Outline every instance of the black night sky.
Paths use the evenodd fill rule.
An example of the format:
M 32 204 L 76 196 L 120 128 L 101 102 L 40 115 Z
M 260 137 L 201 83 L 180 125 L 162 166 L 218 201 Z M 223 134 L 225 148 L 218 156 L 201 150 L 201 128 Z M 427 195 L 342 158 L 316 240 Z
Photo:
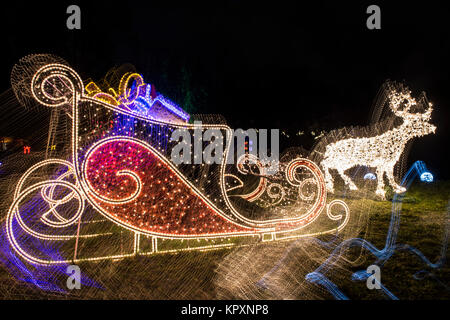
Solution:
M 449 84 L 450 58 L 448 17 L 450 13 L 439 3 L 397 1 L 393 4 L 377 2 L 319 1 L 309 2 L 297 1 L 296 5 L 277 1 L 248 3 L 245 7 L 240 1 L 210 1 L 205 3 L 158 1 L 124 1 L 115 3 L 96 1 L 63 1 L 55 2 L 37 1 L 29 4 L 21 1 L 2 3 L 1 21 L 2 59 L 0 74 L 0 91 L 8 90 L 11 67 L 23 56 L 33 53 L 54 53 L 65 59 L 85 78 L 100 79 L 112 67 L 131 62 L 147 82 L 155 84 L 158 91 L 182 104 L 177 95 L 181 84 L 186 81 L 181 70 L 187 70 L 189 87 L 194 95 L 195 108 L 194 113 L 218 113 L 224 115 L 232 128 L 279 128 L 294 134 L 301 129 L 307 132 L 313 129 L 329 130 L 347 125 L 368 125 L 372 102 L 382 83 L 387 79 L 405 81 L 416 94 L 424 90 L 435 106 L 432 121 L 438 128 L 436 135 L 415 140 L 409 161 L 424 160 L 438 179 L 450 178 L 448 149 L 450 97 Z M 66 26 L 66 7 L 72 3 L 81 6 L 82 30 L 68 30 Z M 377 3 L 381 8 L 382 30 L 368 30 L 366 26 L 366 7 Z M 295 138 L 281 144 L 285 147 L 299 145 L 309 149 L 312 142 L 305 139 Z

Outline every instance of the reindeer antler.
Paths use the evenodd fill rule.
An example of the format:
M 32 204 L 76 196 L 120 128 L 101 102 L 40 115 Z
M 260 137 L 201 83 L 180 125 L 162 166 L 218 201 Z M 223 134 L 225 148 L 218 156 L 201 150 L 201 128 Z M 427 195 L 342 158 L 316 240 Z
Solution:
M 422 115 L 425 119 L 429 120 L 431 118 L 431 114 L 433 110 L 433 104 L 428 100 L 425 92 L 422 92 L 420 97 L 419 99 L 419 103 L 421 106 L 423 111 Z
M 416 105 L 417 103 L 416 99 L 411 96 L 411 92 L 406 86 L 406 88 L 402 86 L 396 85 L 389 83 L 388 85 L 390 90 L 389 95 L 389 103 L 390 107 L 394 113 L 396 115 L 403 118 L 410 114 L 411 107 Z M 404 105 L 403 110 L 399 110 L 400 105 Z

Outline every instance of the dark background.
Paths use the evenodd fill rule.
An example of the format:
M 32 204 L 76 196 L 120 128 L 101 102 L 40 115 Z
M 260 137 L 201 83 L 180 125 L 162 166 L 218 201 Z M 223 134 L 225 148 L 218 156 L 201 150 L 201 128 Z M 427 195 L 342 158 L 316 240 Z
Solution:
M 448 145 L 450 100 L 449 93 L 449 22 L 450 12 L 443 3 L 394 1 L 396 3 L 323 1 L 288 3 L 278 1 L 241 3 L 237 1 L 211 1 L 203 3 L 160 1 L 95 1 L 23 2 L 3 2 L 0 16 L 2 61 L 0 65 L 0 91 L 8 90 L 11 67 L 23 56 L 33 53 L 54 53 L 65 59 L 85 78 L 101 79 L 110 68 L 127 62 L 132 63 L 148 83 L 154 83 L 158 91 L 179 103 L 191 113 L 222 113 L 232 128 L 280 128 L 292 138 L 287 141 L 283 135 L 282 147 L 301 145 L 309 149 L 314 141 L 310 130 L 329 130 L 348 125 L 366 125 L 369 121 L 372 102 L 381 84 L 387 79 L 405 81 L 417 95 L 423 89 L 436 107 L 431 120 L 438 128 L 436 134 L 416 139 L 408 161 L 424 160 L 438 179 L 450 178 Z M 74 3 L 81 7 L 82 30 L 67 30 L 66 25 L 66 7 Z M 381 7 L 382 30 L 368 30 L 366 26 L 366 9 L 372 3 Z M 0 124 L 2 134 L 7 136 L 8 122 Z M 31 125 L 23 128 L 24 137 L 33 130 Z M 307 134 L 301 137 L 294 135 L 301 130 Z

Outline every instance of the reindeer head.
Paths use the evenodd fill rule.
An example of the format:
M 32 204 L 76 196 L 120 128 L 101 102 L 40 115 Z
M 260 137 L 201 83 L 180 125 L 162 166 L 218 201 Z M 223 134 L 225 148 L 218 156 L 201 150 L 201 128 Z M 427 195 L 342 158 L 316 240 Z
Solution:
M 411 97 L 411 91 L 402 88 L 398 90 L 392 87 L 389 95 L 390 103 L 389 101 L 390 107 L 396 116 L 403 118 L 403 123 L 402 127 L 405 128 L 405 135 L 414 137 L 427 135 L 435 132 L 436 126 L 430 123 L 431 114 L 433 109 L 432 104 L 428 102 L 424 94 L 422 94 L 419 100 L 421 106 L 426 106 L 426 111 L 424 112 L 411 113 L 410 109 L 417 106 L 417 102 L 415 98 Z

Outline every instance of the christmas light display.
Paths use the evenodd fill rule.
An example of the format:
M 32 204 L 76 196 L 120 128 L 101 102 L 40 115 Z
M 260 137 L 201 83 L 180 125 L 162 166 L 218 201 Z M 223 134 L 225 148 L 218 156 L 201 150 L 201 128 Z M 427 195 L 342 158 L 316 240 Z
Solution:
M 351 201 L 348 206 L 352 212 L 353 223 L 349 223 L 343 231 L 331 237 L 312 237 L 297 240 L 284 244 L 237 249 L 220 263 L 215 284 L 221 299 L 320 299 L 324 298 L 351 299 L 342 284 L 352 281 L 369 281 L 371 275 L 366 267 L 372 263 L 380 268 L 398 252 L 408 252 L 418 257 L 424 265 L 424 269 L 414 273 L 413 278 L 420 282 L 427 276 L 436 280 L 438 284 L 443 285 L 434 272 L 444 267 L 450 231 L 449 207 L 444 208 L 445 214 L 442 220 L 443 231 L 440 253 L 436 263 L 431 262 L 419 249 L 410 245 L 398 243 L 402 202 L 405 197 L 405 192 L 417 176 L 423 182 L 432 182 L 433 178 L 423 161 L 416 161 L 408 170 L 404 171 L 407 155 L 411 146 L 410 139 L 432 133 L 436 128 L 429 123 L 432 107 L 423 94 L 418 101 L 412 98 L 409 90 L 402 85 L 388 81 L 382 87 L 375 101 L 373 121 L 369 127 L 351 127 L 334 130 L 324 135 L 315 145 L 309 157 L 320 163 L 324 170 L 328 190 L 336 195 L 346 194 L 346 188 L 336 187 L 337 183 L 331 174 L 335 168 L 342 177 L 347 169 L 350 176 L 343 176 L 344 183 L 354 190 L 358 187 L 359 192 L 351 195 L 363 201 Z M 367 239 L 371 236 L 368 226 L 374 209 L 366 199 L 373 199 L 372 195 L 373 191 L 383 199 L 385 195 L 382 181 L 386 171 L 391 185 L 397 188 L 392 201 L 391 218 L 386 236 L 384 248 L 379 249 Z M 382 278 L 379 284 L 381 295 L 389 299 L 398 299 L 397 293 L 392 292 Z M 394 180 L 394 166 L 401 177 L 401 184 L 396 184 Z M 355 273 L 354 268 L 365 268 Z M 377 182 L 377 186 L 373 189 L 373 182 Z M 370 171 L 376 168 L 376 175 Z M 398 119 L 403 121 L 400 125 Z M 373 212 L 375 216 L 380 213 Z
M 15 189 L 13 201 L 8 212 L 6 229 L 8 241 L 21 257 L 31 263 L 47 265 L 98 259 L 113 259 L 141 254 L 140 245 L 141 237 L 153 237 L 151 251 L 144 254 L 160 251 L 157 239 L 213 239 L 229 237 L 245 237 L 275 240 L 338 232 L 347 224 L 350 212 L 344 201 L 336 199 L 328 203 L 322 172 L 315 163 L 305 158 L 295 158 L 281 165 L 278 175 L 268 180 L 265 174 L 266 167 L 256 158 L 250 161 L 250 155 L 239 159 L 236 165 L 229 165 L 228 156 L 234 156 L 229 150 L 233 142 L 230 138 L 226 144 L 222 163 L 178 166 L 169 157 L 173 144 L 169 134 L 176 129 L 198 131 L 212 129 L 224 132 L 226 137 L 232 137 L 231 130 L 227 125 L 206 124 L 199 128 L 186 122 L 189 117 L 183 110 L 159 94 L 136 73 L 124 73 L 117 89 L 109 88 L 107 93 L 100 91 L 98 85 L 91 81 L 86 86 L 74 70 L 63 64 L 50 63 L 39 67 L 31 79 L 30 88 L 32 97 L 42 105 L 52 108 L 63 108 L 71 122 L 70 138 L 65 159 L 49 158 L 33 165 L 20 179 Z M 101 233 L 82 234 L 85 223 L 81 223 L 86 210 L 93 210 L 109 221 L 134 233 L 134 249 L 132 253 L 79 258 L 79 238 L 92 238 L 105 236 Z M 60 252 L 58 259 L 43 257 L 38 247 L 30 247 L 29 237 L 44 241 L 76 241 L 72 252 Z M 332 226 L 316 227 L 314 232 L 303 230 L 318 219 L 322 212 L 326 212 L 324 219 L 338 222 Z M 50 178 L 33 184 L 28 183 L 32 174 L 47 167 L 52 173 Z M 247 189 L 244 176 L 260 179 L 255 191 L 239 193 L 238 189 Z M 254 204 L 262 214 L 246 211 L 245 202 Z M 231 188 L 227 185 L 230 179 L 242 183 Z M 338 206 L 345 209 L 343 214 L 332 213 Z M 219 248 L 223 245 L 209 244 L 208 248 Z M 244 204 L 235 202 L 236 197 L 245 200 Z
M 407 190 L 395 182 L 394 175 L 394 167 L 400 159 L 405 147 L 409 140 L 415 137 L 420 137 L 435 132 L 436 127 L 429 123 L 432 111 L 432 104 L 430 103 L 424 113 L 412 113 L 411 109 L 417 105 L 416 99 L 412 98 L 409 90 L 399 91 L 392 85 L 389 96 L 389 103 L 390 107 L 396 116 L 402 118 L 403 123 L 399 126 L 382 134 L 373 137 L 353 138 L 338 141 L 327 146 L 325 151 L 324 158 L 321 164 L 323 168 L 327 182 L 327 188 L 330 192 L 334 192 L 334 179 L 330 173 L 329 169 L 335 169 L 348 187 L 352 190 L 357 190 L 357 186 L 353 182 L 345 173 L 345 171 L 356 166 L 364 166 L 376 168 L 377 184 L 376 193 L 380 196 L 384 198 L 385 194 L 384 185 L 384 174 L 386 173 L 389 183 L 393 187 L 396 192 L 401 193 Z
M 280 156 L 276 164 L 255 154 L 258 144 L 254 138 L 242 139 L 244 155 L 236 154 L 234 131 L 219 116 L 187 114 L 182 108 L 162 95 L 138 73 L 128 69 L 112 81 L 84 81 L 63 59 L 50 55 L 33 55 L 23 58 L 12 70 L 12 84 L 16 99 L 29 110 L 46 113 L 50 121 L 44 150 L 34 146 L 26 153 L 22 150 L 3 161 L 2 169 L 13 173 L 0 180 L 0 189 L 5 195 L 2 230 L 0 234 L 0 262 L 14 277 L 44 290 L 65 291 L 57 282 L 66 281 L 65 266 L 75 264 L 83 266 L 84 298 L 240 298 L 321 298 L 328 294 L 338 299 L 348 298 L 340 286 L 344 278 L 359 282 L 367 278 L 365 270 L 354 272 L 362 263 L 363 250 L 369 250 L 383 264 L 396 251 L 407 247 L 395 243 L 403 193 L 416 175 L 424 182 L 433 182 L 433 177 L 423 162 L 416 162 L 400 184 L 394 182 L 394 166 L 401 175 L 411 138 L 435 132 L 435 127 L 429 123 L 432 107 L 424 96 L 416 101 L 405 87 L 391 82 L 386 84 L 372 124 L 368 129 L 344 128 L 329 133 L 321 132 L 311 153 L 299 148 L 290 148 Z M 384 198 L 383 180 L 385 172 L 396 192 L 385 248 L 380 250 L 365 239 L 369 222 L 374 193 Z M 172 152 L 179 142 L 171 136 L 182 129 L 202 151 L 211 141 L 204 138 L 206 130 L 214 130 L 224 138 L 223 156 L 220 162 L 180 162 L 173 161 Z M 350 198 L 332 175 L 336 169 L 348 187 L 360 191 Z M 362 250 L 355 261 L 345 258 L 350 247 Z M 381 120 L 381 107 L 387 106 L 395 116 Z M 205 295 L 206 280 L 213 282 L 214 294 Z M 390 298 L 397 298 L 382 282 L 384 293 Z M 444 261 L 433 264 L 418 254 L 432 268 L 439 268 Z M 170 285 L 175 276 L 182 279 L 183 285 Z M 153 269 L 158 265 L 164 265 L 164 270 L 157 275 Z M 214 256 L 214 271 L 206 262 Z M 330 276 L 334 271 L 342 277 L 336 280 Z M 352 179 L 344 174 L 346 170 L 351 171 Z M 446 250 L 446 237 L 442 250 Z

